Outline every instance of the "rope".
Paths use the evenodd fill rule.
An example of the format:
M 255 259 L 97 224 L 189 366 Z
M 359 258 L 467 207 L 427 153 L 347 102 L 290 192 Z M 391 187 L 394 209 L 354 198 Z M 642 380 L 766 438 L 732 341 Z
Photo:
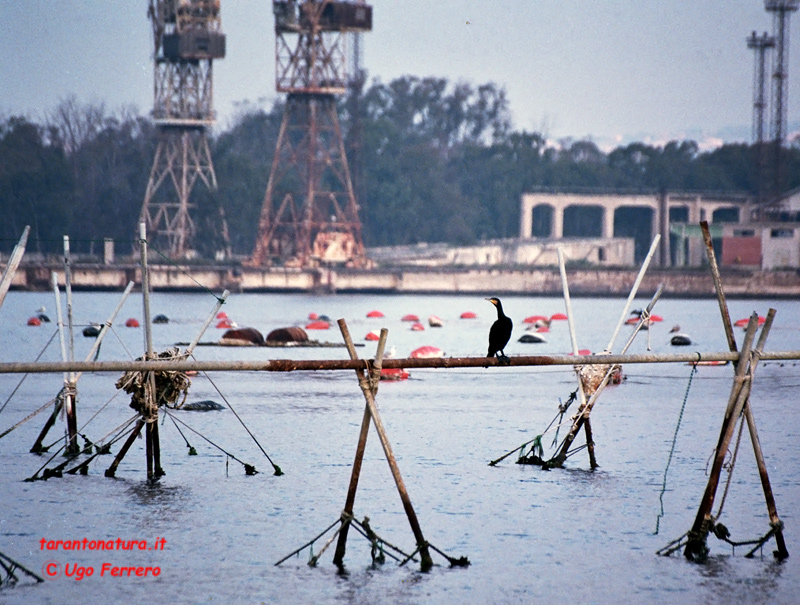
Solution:
M 189 449 L 188 455 L 197 455 L 197 452 L 194 447 L 190 444 L 178 425 L 173 417 L 169 416 L 175 427 L 178 431 L 181 436 L 185 441 L 186 445 Z M 167 416 L 165 415 L 165 421 Z
M 686 406 L 693 378 L 697 370 L 697 363 L 693 363 L 684 397 L 675 429 L 671 446 L 666 466 L 664 471 L 661 491 L 659 495 L 660 511 L 657 517 L 654 535 L 659 535 L 660 519 L 665 515 L 663 499 L 667 486 L 667 478 L 668 472 L 675 449 L 678 434 Z M 698 352 L 698 362 L 700 358 L 700 354 Z
M 221 391 L 210 377 L 207 372 L 203 372 L 203 374 L 208 380 L 233 413 L 262 452 L 273 467 L 275 476 L 279 476 L 283 475 L 281 468 L 272 461 L 270 457 L 244 422 Z
M 130 407 L 143 415 L 151 415 L 158 407 L 148 405 L 148 390 L 146 386 L 150 376 L 154 376 L 155 386 L 154 398 L 158 406 L 173 407 L 180 407 L 186 399 L 191 382 L 185 372 L 179 371 L 159 371 L 151 372 L 127 371 L 115 384 L 116 388 L 123 390 L 131 395 Z M 156 359 L 163 360 L 176 360 L 185 356 L 176 346 L 156 355 Z M 183 394 L 183 401 L 176 405 L 181 393 Z M 146 360 L 146 356 L 142 356 L 136 360 Z
M 732 480 L 733 472 L 735 466 L 741 440 L 745 422 L 741 416 L 739 419 L 739 429 L 735 446 L 731 461 L 727 466 L 728 475 L 723 493 L 717 513 L 713 518 L 714 520 L 719 519 L 722 513 L 724 506 Z
M 230 458 L 232 458 L 244 466 L 247 475 L 253 475 L 258 472 L 253 465 L 247 464 L 232 454 L 228 452 L 194 429 L 183 421 L 175 417 L 166 409 L 165 413 L 191 431 L 225 454 Z
M 189 273 L 172 259 L 153 246 L 149 241 L 144 240 L 148 246 L 148 250 L 154 251 L 157 254 L 168 264 L 174 267 L 196 284 L 203 290 L 215 298 L 218 302 L 225 303 L 224 299 L 214 293 L 213 291 L 203 284 L 199 282 Z M 136 240 L 140 243 L 143 240 Z
M 30 374 L 26 372 L 20 380 L 17 385 L 0 408 L 0 414 L 4 410 L 7 405 L 25 380 Z M 50 338 L 34 361 L 34 363 L 39 361 L 42 356 L 50 345 L 58 333 L 57 331 L 54 331 Z
M 17 428 L 43 411 L 56 402 L 58 398 L 54 398 L 19 422 L 12 426 L 1 434 L 0 435 L 0 439 L 1 439 L 8 434 Z

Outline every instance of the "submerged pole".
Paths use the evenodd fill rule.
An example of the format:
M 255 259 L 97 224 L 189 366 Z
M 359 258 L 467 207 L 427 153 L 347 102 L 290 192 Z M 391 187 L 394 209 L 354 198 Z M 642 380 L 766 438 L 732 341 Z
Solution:
M 352 518 L 355 499 L 367 440 L 371 416 L 368 403 L 364 410 L 356 452 L 351 473 L 351 477 L 345 504 L 342 515 L 342 523 L 334 556 L 333 562 L 341 569 L 343 565 L 349 528 Z M 376 352 L 375 363 L 379 379 L 380 369 L 379 365 L 382 361 L 388 331 L 384 327 L 381 331 Z M 377 382 L 373 379 L 371 387 L 374 396 L 377 391 Z M 355 350 L 348 347 L 348 352 L 352 359 L 356 359 Z M 349 331 L 343 321 L 339 328 L 344 332 L 346 330 L 349 338 Z M 356 370 L 359 381 L 361 383 L 363 370 Z
M 147 473 L 148 479 L 153 479 L 164 474 L 160 464 L 160 448 L 158 442 L 158 407 L 156 399 L 155 377 L 153 372 L 149 372 L 146 378 L 147 383 L 144 408 L 142 412 L 146 423 L 145 432 Z M 149 360 L 154 359 L 154 353 L 152 339 L 152 328 L 150 314 L 149 283 L 149 277 L 147 259 L 146 223 L 140 223 L 140 242 L 141 272 L 145 341 L 146 354 L 145 358 Z
M 365 372 L 362 370 L 358 372 L 360 386 L 365 397 L 370 414 L 390 468 L 411 528 L 416 540 L 421 560 L 421 570 L 426 571 L 433 566 L 428 544 L 425 539 L 392 450 L 375 403 L 372 388 Z M 339 319 L 338 323 L 348 349 L 351 359 L 357 359 L 357 354 L 344 319 Z
M 689 532 L 684 554 L 689 559 L 701 559 L 707 554 L 706 537 L 710 529 L 711 513 L 723 466 L 738 418 L 741 413 L 750 388 L 750 381 L 746 376 L 749 365 L 749 360 L 758 323 L 757 316 L 754 312 L 749 321 L 742 348 L 740 361 L 737 365 L 729 400 L 721 427 L 720 435 L 708 481 L 693 526 Z M 756 350 L 762 350 L 770 326 L 765 323 Z
M 744 403 L 744 415 L 753 448 L 770 520 L 770 524 L 775 530 L 776 544 L 778 548 L 774 555 L 781 560 L 789 556 L 782 531 L 782 522 L 778 516 L 776 503 L 756 426 L 749 398 Z M 723 323 L 730 350 L 734 353 L 738 350 L 719 272 L 707 221 L 702 221 L 701 227 L 714 282 Z M 772 308 L 768 310 L 767 321 L 771 323 L 776 311 Z

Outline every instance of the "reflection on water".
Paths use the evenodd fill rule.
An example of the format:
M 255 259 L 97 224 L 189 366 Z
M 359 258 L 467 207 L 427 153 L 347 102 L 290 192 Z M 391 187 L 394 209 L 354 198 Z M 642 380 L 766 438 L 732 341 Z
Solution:
M 0 440 L 0 549 L 38 572 L 48 558 L 98 566 L 108 557 L 117 565 L 159 565 L 163 573 L 157 580 L 88 578 L 80 582 L 63 578 L 0 592 L 2 603 L 131 601 L 220 602 L 339 602 L 343 603 L 522 602 L 544 599 L 565 602 L 793 602 L 800 591 L 800 573 L 792 561 L 773 563 L 768 542 L 764 556 L 748 561 L 711 537 L 711 557 L 704 566 L 653 554 L 690 527 L 706 482 L 706 458 L 715 444 L 731 385 L 732 367 L 704 367 L 694 376 L 668 477 L 659 535 L 653 535 L 664 471 L 691 367 L 680 364 L 623 368 L 628 380 L 603 394 L 591 416 L 599 470 L 590 471 L 585 449 L 569 458 L 566 469 L 548 471 L 514 464 L 514 454 L 493 468 L 487 463 L 542 432 L 574 388 L 573 368 L 413 370 L 409 381 L 381 384 L 377 399 L 383 422 L 426 539 L 454 557 L 467 556 L 473 564 L 468 569 L 449 569 L 445 562 L 424 575 L 414 566 L 372 565 L 368 542 L 357 536 L 348 541 L 345 575 L 338 575 L 329 550 L 315 569 L 307 568 L 308 551 L 276 568 L 273 563 L 315 536 L 341 515 L 365 403 L 354 372 L 218 373 L 193 378 L 189 400 L 220 399 L 215 384 L 285 474 L 279 478 L 230 410 L 176 413 L 181 420 L 261 472 L 248 477 L 239 464 L 189 431 L 183 431 L 198 455 L 189 457 L 186 443 L 170 421 L 161 426 L 162 464 L 167 474 L 156 485 L 146 482 L 144 441 L 137 439 L 112 480 L 102 476 L 112 457 L 100 456 L 90 466 L 89 475 L 24 483 L 44 461 L 28 452 L 45 419 L 41 414 Z M 493 309 L 480 297 L 410 296 L 406 297 L 242 295 L 226 305 L 229 317 L 260 329 L 302 324 L 310 311 L 346 318 L 354 339 L 385 326 L 399 357 L 426 343 L 456 355 L 483 355 Z M 798 365 L 761 363 L 751 399 L 781 518 L 790 526 L 800 499 L 798 408 L 787 404 L 787 390 L 800 383 Z M 355 505 L 356 517 L 369 516 L 374 531 L 409 553 L 415 541 L 376 433 L 370 430 Z M 668 327 L 679 322 L 703 351 L 727 349 L 715 301 L 659 301 L 665 325 L 651 328 L 650 341 L 654 352 L 669 352 Z M 769 527 L 763 495 L 748 443 L 744 443 L 722 521 L 738 536 L 762 535 Z M 39 294 L 11 292 L 0 312 L 0 360 L 33 360 L 52 334 L 22 325 L 32 310 L 50 301 Z M 83 432 L 94 441 L 130 417 L 127 399 L 114 396 L 116 375 L 86 374 L 79 383 L 79 424 L 108 405 Z M 153 312 L 170 315 L 171 323 L 153 327 L 157 350 L 191 340 L 214 301 L 202 295 L 156 294 Z M 167 539 L 163 553 L 43 553 L 36 545 L 42 539 Z M 604 348 L 623 301 L 575 299 L 576 329 L 582 347 Z M 769 350 L 797 350 L 800 302 L 732 301 L 734 317 L 774 305 L 778 310 Z M 58 393 L 63 376 L 45 375 L 28 378 L 0 417 L 0 431 L 17 422 Z M 345 359 L 345 349 L 238 349 L 208 346 L 197 349 L 197 359 Z M 560 300 L 519 297 L 502 301 L 521 336 L 523 316 L 564 310 Z M 142 330 L 116 328 L 117 339 L 104 343 L 100 359 L 125 359 L 142 349 Z M 116 295 L 75 293 L 77 321 L 102 320 L 116 303 Z M 554 322 L 545 345 L 512 344 L 507 354 L 563 353 L 571 349 L 566 324 Z M 413 333 L 399 318 L 407 312 L 443 317 L 445 327 Z M 21 377 L 0 374 L 0 401 L 5 401 Z M 140 316 L 141 303 L 130 300 L 119 317 Z M 78 338 L 75 357 L 80 358 L 92 344 Z M 366 311 L 381 308 L 387 318 L 368 321 Z M 478 311 L 478 320 L 458 320 L 463 310 Z M 358 355 L 372 357 L 375 346 L 368 342 Z M 339 332 L 331 329 L 319 339 L 337 341 Z M 42 359 L 58 359 L 59 351 L 47 348 Z M 64 430 L 60 419 L 50 436 L 55 440 Z M 646 352 L 644 340 L 635 342 L 631 352 Z M 788 530 L 788 551 L 797 550 Z M 203 340 L 219 338 L 213 327 Z M 549 448 L 554 432 L 541 440 Z M 313 544 L 317 554 L 325 539 Z

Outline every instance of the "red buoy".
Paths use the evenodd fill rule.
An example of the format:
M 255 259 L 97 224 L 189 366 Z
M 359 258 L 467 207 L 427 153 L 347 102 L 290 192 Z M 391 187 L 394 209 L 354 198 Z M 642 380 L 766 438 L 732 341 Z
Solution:
M 557 320 L 568 320 L 568 316 L 566 314 L 562 313 L 555 313 L 550 317 L 550 321 Z
M 216 326 L 216 327 L 222 329 L 230 329 L 234 327 L 234 323 L 229 319 L 227 317 L 220 320 Z
M 401 321 L 419 322 L 419 318 L 417 315 L 413 314 L 407 314 L 402 317 Z
M 370 341 L 377 341 L 380 339 L 379 334 L 373 331 L 371 331 L 365 335 L 365 340 Z
M 317 313 L 313 312 L 310 312 L 308 318 L 310 320 L 317 320 L 319 319 L 319 315 Z
M 140 327 L 139 321 L 134 318 L 130 318 L 126 321 L 125 326 L 128 327 L 136 328 Z
M 405 369 L 399 368 L 385 368 L 381 370 L 380 376 L 380 380 L 396 381 L 408 379 L 410 375 Z
M 427 345 L 418 348 L 412 351 L 409 356 L 411 358 L 440 358 L 444 356 L 444 352 L 440 349 L 436 347 Z
M 411 330 L 414 331 L 424 331 L 425 329 L 424 325 L 422 323 L 416 322 L 411 326 Z
M 228 317 L 225 311 L 220 311 L 216 316 L 217 319 L 225 319 Z
M 39 326 L 41 325 L 41 321 L 38 317 L 32 317 L 28 319 L 27 324 L 29 326 Z
M 370 311 L 367 315 L 368 318 L 382 318 L 385 316 L 384 315 L 381 311 L 377 310 L 372 310 L 374 311 Z
M 546 317 L 541 315 L 530 316 L 525 318 L 522 323 L 534 324 L 538 322 L 547 322 L 551 321 Z
M 474 312 L 470 311 L 465 311 L 467 312 L 463 312 L 460 316 L 461 319 L 476 319 L 478 315 Z
M 306 325 L 304 329 L 326 330 L 330 327 L 329 323 L 325 321 L 321 321 L 313 321 Z

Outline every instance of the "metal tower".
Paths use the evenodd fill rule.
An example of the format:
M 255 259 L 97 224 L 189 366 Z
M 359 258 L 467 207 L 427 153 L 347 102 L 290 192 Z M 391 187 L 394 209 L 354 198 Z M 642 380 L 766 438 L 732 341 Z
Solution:
M 287 93 L 286 105 L 259 222 L 258 238 L 249 265 L 260 266 L 278 263 L 291 266 L 310 267 L 326 263 L 342 263 L 353 266 L 364 266 L 365 259 L 357 204 L 352 184 L 336 107 L 336 95 L 345 94 L 348 82 L 346 42 L 349 34 L 372 30 L 372 7 L 362 1 L 350 2 L 323 0 L 273 0 L 276 41 L 276 90 Z
M 766 156 L 766 149 L 764 145 L 764 118 L 767 107 L 765 96 L 765 80 L 766 58 L 767 50 L 775 47 L 775 39 L 765 32 L 760 38 L 754 30 L 747 40 L 747 47 L 755 51 L 755 61 L 753 87 L 753 115 L 752 136 L 757 148 L 756 153 L 758 188 L 758 203 L 764 201 L 766 187 L 765 178 Z
M 221 31 L 220 0 L 150 0 L 148 14 L 153 26 L 154 52 L 154 104 L 152 114 L 158 130 L 158 143 L 139 222 L 145 222 L 153 246 L 172 258 L 182 258 L 192 254 L 191 246 L 195 233 L 195 225 L 191 215 L 190 194 L 199 178 L 209 190 L 216 190 L 217 184 L 206 132 L 214 124 L 212 62 L 225 56 L 225 36 Z M 223 237 L 226 232 L 223 216 Z
M 774 115 L 772 126 L 771 137 L 775 148 L 774 169 L 774 195 L 780 194 L 783 185 L 782 148 L 785 136 L 785 128 L 787 112 L 787 95 L 789 32 L 789 25 L 791 13 L 797 11 L 800 0 L 765 0 L 765 11 L 773 13 L 773 31 L 776 47 L 773 76 L 773 107 Z

